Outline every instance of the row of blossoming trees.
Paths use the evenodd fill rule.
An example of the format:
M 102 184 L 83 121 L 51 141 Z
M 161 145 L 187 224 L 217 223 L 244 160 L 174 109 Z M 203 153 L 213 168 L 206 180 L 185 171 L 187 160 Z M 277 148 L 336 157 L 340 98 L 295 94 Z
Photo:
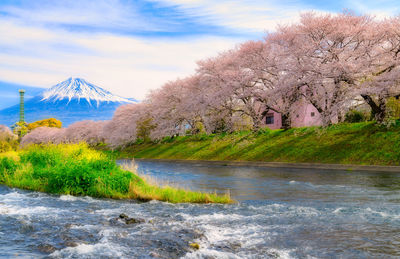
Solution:
M 133 142 L 140 138 L 160 139 L 167 136 L 173 136 L 189 130 L 193 133 L 200 132 L 234 131 L 244 120 L 254 130 L 259 129 L 266 112 L 271 110 L 281 114 L 283 128 L 290 128 L 294 111 L 305 103 L 312 104 L 320 114 L 323 125 L 329 125 L 342 119 L 345 112 L 356 102 L 363 101 L 369 106 L 373 117 L 379 123 L 384 122 L 387 113 L 386 104 L 389 97 L 397 97 L 400 93 L 399 83 L 400 55 L 400 17 L 378 20 L 368 16 L 360 16 L 349 13 L 333 15 L 318 15 L 314 13 L 305 13 L 297 24 L 278 27 L 276 32 L 267 34 L 263 41 L 249 41 L 216 56 L 200 61 L 195 74 L 188 77 L 169 82 L 156 91 L 151 92 L 141 104 L 121 106 L 116 112 L 113 119 L 107 122 L 95 122 L 89 121 L 79 122 L 66 129 L 55 129 L 43 128 L 35 130 L 24 138 L 23 143 L 42 142 L 86 141 L 90 143 L 105 142 L 113 146 L 122 146 Z

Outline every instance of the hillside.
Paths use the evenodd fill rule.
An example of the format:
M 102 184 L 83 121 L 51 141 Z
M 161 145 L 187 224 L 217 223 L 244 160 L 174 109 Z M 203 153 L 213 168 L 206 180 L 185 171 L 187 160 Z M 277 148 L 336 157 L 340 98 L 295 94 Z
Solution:
M 257 133 L 247 132 L 241 132 L 230 134 L 199 135 L 169 138 L 157 143 L 136 144 L 120 151 L 120 156 L 126 158 L 132 157 L 139 158 L 173 159 L 208 160 L 244 161 L 287 162 L 335 163 L 342 164 L 381 165 L 400 165 L 400 126 L 389 128 L 378 126 L 372 122 L 334 125 L 327 128 L 314 127 L 290 129 L 286 131 L 280 130 L 263 130 Z

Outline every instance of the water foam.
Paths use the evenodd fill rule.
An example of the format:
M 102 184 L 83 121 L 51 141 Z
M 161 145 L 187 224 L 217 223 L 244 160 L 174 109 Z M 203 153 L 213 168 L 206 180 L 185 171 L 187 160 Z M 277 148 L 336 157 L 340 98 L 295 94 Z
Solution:
M 77 201 L 78 199 L 77 197 L 70 195 L 61 195 L 60 198 L 60 200 L 65 201 Z
M 198 251 L 186 254 L 183 258 L 186 259 L 196 259 L 211 258 L 230 259 L 238 259 L 242 258 L 232 253 L 226 252 L 222 252 L 214 250 L 208 249 L 200 249 Z
M 123 254 L 124 249 L 118 245 L 110 242 L 104 243 L 101 243 L 94 244 L 79 244 L 75 247 L 69 247 L 53 252 L 49 257 L 62 258 L 82 258 L 83 256 L 88 257 L 92 257 L 94 258 L 99 256 L 106 257 L 119 258 L 123 257 L 124 253 Z
M 26 216 L 28 217 L 34 215 L 44 215 L 48 216 L 49 215 L 53 215 L 55 218 L 60 212 L 64 211 L 62 209 L 45 207 L 43 206 L 37 206 L 27 207 L 13 206 L 7 205 L 5 206 L 0 206 L 0 214 L 15 215 L 22 216 Z

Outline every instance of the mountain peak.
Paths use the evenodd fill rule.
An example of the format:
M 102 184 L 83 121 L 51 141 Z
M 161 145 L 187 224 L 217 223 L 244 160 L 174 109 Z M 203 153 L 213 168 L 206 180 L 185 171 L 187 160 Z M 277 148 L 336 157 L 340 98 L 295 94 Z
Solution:
M 129 103 L 135 103 L 132 100 L 115 95 L 108 91 L 90 83 L 85 80 L 81 78 L 75 78 L 71 77 L 66 80 L 54 86 L 47 90 L 42 93 L 42 101 L 50 101 L 54 102 L 59 101 L 66 99 L 69 101 L 76 98 L 79 102 L 82 99 L 86 100 L 90 105 L 93 102 L 97 103 L 97 107 L 100 102 L 106 102 Z

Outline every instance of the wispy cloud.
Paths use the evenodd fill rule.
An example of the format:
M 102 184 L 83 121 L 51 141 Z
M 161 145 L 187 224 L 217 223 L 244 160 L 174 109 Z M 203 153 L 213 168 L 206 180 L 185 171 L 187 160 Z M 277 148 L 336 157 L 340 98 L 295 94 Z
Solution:
M 117 0 L 76 1 L 45 1 L 41 0 L 33 1 L 28 1 L 24 0 L 21 5 L 4 5 L 0 7 L 0 12 L 8 16 L 8 18 L 34 25 L 39 25 L 52 27 L 63 26 L 78 30 L 79 28 L 84 29 L 84 28 L 101 29 L 106 30 L 106 29 L 152 30 L 160 30 L 163 25 L 153 21 L 144 19 L 137 5 L 125 4 Z
M 45 0 L 21 0 L 22 4 L 17 5 L 5 4 L 0 3 L 0 16 L 6 17 L 9 20 L 36 26 L 51 28 L 61 28 L 71 31 L 81 31 L 90 33 L 103 32 L 107 32 L 117 34 L 123 34 L 158 37 L 163 36 L 179 36 L 214 33 L 215 34 L 229 34 L 234 32 L 225 31 L 224 28 L 205 23 L 199 23 L 192 17 L 182 13 L 176 8 L 172 6 L 163 6 L 151 1 L 109 0 L 98 0 L 94 1 L 84 0 L 80 1 L 70 0 L 49 1 Z
M 345 5 L 348 6 L 347 8 L 354 10 L 362 14 L 368 14 L 376 16 L 378 18 L 385 18 L 389 16 L 394 16 L 400 14 L 400 6 L 398 0 L 346 0 Z
M 298 20 L 299 14 L 303 11 L 318 10 L 314 7 L 301 1 L 291 0 L 283 0 L 279 1 L 275 0 L 242 0 L 238 1 L 224 0 L 215 1 L 211 0 L 152 0 L 167 6 L 173 6 L 189 16 L 196 17 L 200 21 L 206 22 L 236 30 L 240 30 L 244 32 L 263 32 L 267 30 L 274 30 L 278 24 L 285 24 L 294 22 Z

